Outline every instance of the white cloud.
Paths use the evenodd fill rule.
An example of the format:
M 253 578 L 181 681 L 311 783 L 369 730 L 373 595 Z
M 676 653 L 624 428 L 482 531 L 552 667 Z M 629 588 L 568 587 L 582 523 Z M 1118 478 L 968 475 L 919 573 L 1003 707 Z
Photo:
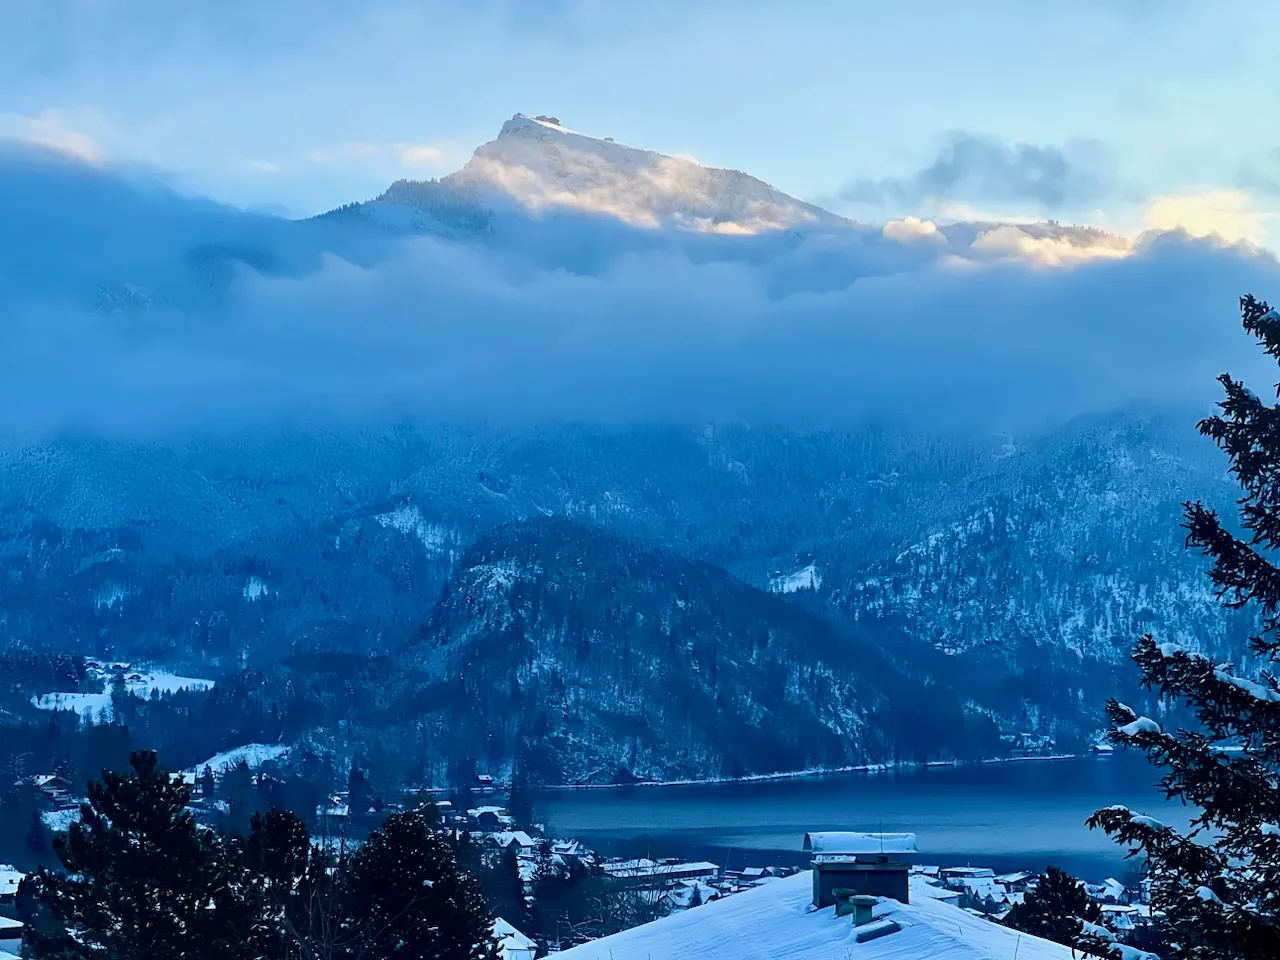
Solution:
M 1104 235 L 1082 242 L 1065 237 L 1036 237 L 1015 225 L 1007 224 L 982 232 L 973 242 L 972 250 L 980 254 L 1014 258 L 1042 266 L 1067 266 L 1101 258 L 1115 259 L 1129 255 L 1131 248 L 1129 242 L 1119 237 Z
M 1149 228 L 1159 231 L 1181 230 L 1194 237 L 1216 237 L 1227 242 L 1260 243 L 1266 232 L 1264 223 L 1266 216 L 1257 209 L 1251 197 L 1242 190 L 1221 189 L 1184 193 L 1154 198 L 1149 204 L 1146 213 L 1146 223 Z
M 450 165 L 450 157 L 442 147 L 430 144 L 420 144 L 403 143 L 396 145 L 400 161 L 404 166 L 413 167 L 444 168 Z
M 242 165 L 245 169 L 255 173 L 270 174 L 275 174 L 281 172 L 282 167 L 278 164 L 264 159 L 250 159 L 244 161 Z
M 95 139 L 83 131 L 72 126 L 64 112 L 50 108 L 33 117 L 14 113 L 0 113 L 0 137 L 7 137 L 47 147 L 71 154 L 85 161 L 96 164 L 102 163 L 105 157 L 103 149 Z
M 937 224 L 930 220 L 923 220 L 913 216 L 907 216 L 900 220 L 891 220 L 884 225 L 882 233 L 885 238 L 905 243 L 922 240 L 940 241 L 944 239 L 938 231 Z

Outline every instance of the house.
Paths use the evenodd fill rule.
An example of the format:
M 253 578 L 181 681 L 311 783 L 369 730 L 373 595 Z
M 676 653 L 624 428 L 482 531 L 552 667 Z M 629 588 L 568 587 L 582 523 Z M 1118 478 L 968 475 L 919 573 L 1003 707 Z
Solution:
M 70 780 L 57 774 L 40 774 L 32 777 L 30 782 L 45 796 L 55 809 L 65 809 L 78 804 L 72 795 L 72 784 Z
M 495 791 L 495 781 L 493 776 L 485 774 L 476 775 L 476 787 L 479 793 L 490 794 Z
M 719 899 L 721 895 L 719 890 L 701 881 L 695 880 L 686 880 L 680 882 L 667 891 L 665 898 L 670 909 L 677 910 L 683 910 Z
M 980 910 L 985 913 L 993 913 L 998 911 L 1000 905 L 1007 902 L 1008 891 L 993 878 L 963 878 L 959 880 L 963 897 L 969 901 L 968 905 Z
M 500 916 L 493 921 L 492 937 L 495 942 L 500 960 L 533 960 L 537 950 L 536 943 Z
M 18 888 L 26 875 L 10 865 L 0 864 L 0 907 L 12 906 L 16 903 Z
M 1038 878 L 1035 874 L 1024 872 L 996 875 L 995 880 L 1009 891 L 1015 893 L 1026 893 Z
M 492 833 L 485 837 L 483 842 L 499 849 L 505 850 L 513 845 L 517 847 L 517 853 L 532 853 L 539 845 L 539 841 L 534 838 L 526 832 L 518 831 L 503 831 Z
M 708 862 L 655 861 L 648 859 L 639 859 L 624 861 L 607 861 L 601 864 L 602 873 L 612 881 L 629 886 L 650 888 L 670 886 L 680 881 L 691 880 L 711 881 L 720 875 L 718 865 Z
M 1126 887 L 1115 878 L 1108 878 L 1101 884 L 1085 884 L 1086 893 L 1094 900 L 1101 904 L 1118 904 L 1127 903 L 1129 899 Z
M 830 960 L 849 957 L 858 960 L 980 960 L 988 958 L 1027 960 L 1073 960 L 1071 949 L 973 916 L 930 895 L 931 888 L 920 878 L 911 879 L 910 903 L 855 895 L 822 909 L 812 903 L 813 882 L 807 871 L 796 875 L 574 947 L 556 956 L 560 960 L 703 960 L 708 958 L 785 957 L 789 960 Z M 1135 954 L 1134 960 L 1154 960 L 1154 954 Z
M 330 798 L 330 803 L 326 805 L 319 805 L 316 809 L 316 816 L 322 820 L 327 819 L 343 819 L 349 817 L 350 813 L 350 809 L 348 805 L 342 802 L 337 798 Z
M 944 867 L 939 872 L 939 876 L 945 885 L 953 889 L 958 889 L 952 884 L 964 878 L 994 878 L 994 871 L 990 869 L 966 866 Z
M 20 921 L 0 916 L 0 954 L 7 953 L 17 956 L 21 956 L 22 950 L 24 925 Z
M 480 806 L 480 807 L 468 809 L 467 814 L 469 820 L 476 825 L 478 829 L 488 831 L 497 831 L 514 827 L 515 821 L 504 807 L 496 806 Z
M 575 863 L 585 863 L 594 858 L 594 852 L 579 840 L 557 840 L 552 843 L 551 850 L 553 856 L 561 858 L 567 866 L 571 866 Z
M 1134 931 L 1138 926 L 1143 924 L 1138 907 L 1125 904 L 1104 904 L 1100 908 L 1107 925 L 1122 937 Z
M 759 882 L 769 875 L 769 871 L 762 867 L 744 867 L 740 870 L 725 870 L 725 877 L 736 881 L 743 886 L 747 887 Z
M 911 861 L 917 856 L 916 835 L 909 833 L 818 832 L 805 834 L 802 850 L 813 853 L 812 864 L 813 902 L 820 908 L 835 905 L 837 890 L 847 890 L 859 895 L 889 897 L 905 903 L 909 896 L 909 872 Z

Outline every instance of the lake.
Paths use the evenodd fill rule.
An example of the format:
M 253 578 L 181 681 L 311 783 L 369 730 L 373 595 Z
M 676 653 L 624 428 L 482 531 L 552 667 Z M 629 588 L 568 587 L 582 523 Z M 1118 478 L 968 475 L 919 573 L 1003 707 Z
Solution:
M 1083 821 L 1097 808 L 1119 803 L 1184 828 L 1190 811 L 1153 787 L 1159 772 L 1140 756 L 1120 755 L 845 774 L 792 780 L 554 792 L 542 800 L 542 812 L 558 835 L 580 837 L 605 852 L 622 855 L 699 856 L 730 865 L 805 862 L 799 851 L 806 830 L 915 831 L 924 863 L 972 864 L 1004 869 L 1037 869 L 1053 862 L 1090 879 L 1126 871 L 1123 853 L 1105 834 L 1088 830 Z

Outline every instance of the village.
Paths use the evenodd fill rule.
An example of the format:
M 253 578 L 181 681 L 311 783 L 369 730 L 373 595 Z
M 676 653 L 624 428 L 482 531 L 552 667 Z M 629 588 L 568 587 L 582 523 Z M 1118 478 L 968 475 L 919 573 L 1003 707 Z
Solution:
M 440 828 L 472 844 L 487 870 L 514 864 L 526 902 L 533 903 L 544 876 L 587 875 L 642 909 L 628 915 L 636 924 L 683 912 L 794 876 L 802 866 L 767 864 L 738 866 L 672 857 L 623 859 L 603 856 L 579 838 L 550 836 L 537 824 L 519 824 L 508 808 L 495 802 L 506 792 L 491 776 L 480 775 L 467 795 L 477 801 L 474 806 L 457 807 L 448 790 L 427 787 L 408 791 L 399 803 L 382 803 L 364 813 L 380 817 L 397 810 L 433 804 L 439 812 Z M 947 866 L 918 863 L 912 834 L 911 860 L 900 863 L 904 884 L 907 878 L 918 894 L 953 906 L 973 917 L 1001 925 L 1035 886 L 1040 876 L 1030 870 L 1002 873 L 985 866 L 968 864 Z M 1142 880 L 1127 884 L 1108 876 L 1099 882 L 1084 881 L 1084 893 L 1097 907 L 1104 925 L 1122 942 L 1159 923 L 1159 913 L 1152 910 L 1150 882 Z M 339 791 L 316 808 L 317 840 L 339 851 L 359 846 L 361 836 L 354 823 L 361 819 L 349 791 Z M 21 954 L 23 925 L 17 921 L 19 888 L 26 874 L 0 863 L 0 960 Z M 73 795 L 71 784 L 55 774 L 40 774 L 28 779 L 47 801 L 43 820 L 52 831 L 66 830 L 77 818 L 80 801 Z M 506 917 L 495 916 L 492 935 L 502 960 L 530 960 L 559 951 L 559 940 L 536 939 Z M 228 808 L 215 789 L 225 771 L 180 774 L 192 788 L 190 807 L 199 822 L 215 827 Z M 840 867 L 841 860 L 826 855 L 805 837 L 815 877 Z M 258 781 L 271 776 L 260 769 L 254 776 Z

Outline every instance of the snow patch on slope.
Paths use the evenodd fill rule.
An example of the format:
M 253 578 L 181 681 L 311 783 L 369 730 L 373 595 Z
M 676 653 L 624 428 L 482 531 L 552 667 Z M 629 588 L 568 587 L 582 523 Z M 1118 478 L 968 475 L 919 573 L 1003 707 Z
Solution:
M 243 596 L 247 601 L 254 602 L 266 597 L 271 593 L 266 584 L 259 578 L 255 576 L 251 576 L 247 582 L 243 590 Z
M 788 594 L 807 589 L 817 591 L 822 586 L 822 574 L 813 563 L 790 574 L 779 575 L 770 580 L 770 592 Z
M 381 526 L 394 529 L 403 534 L 415 536 L 430 555 L 436 556 L 445 555 L 457 541 L 457 533 L 442 525 L 426 521 L 417 505 L 405 505 L 387 513 L 380 514 L 375 518 Z
M 216 774 L 236 766 L 243 761 L 252 769 L 256 769 L 266 762 L 278 760 L 286 756 L 290 750 L 288 746 L 277 744 L 273 745 L 254 743 L 224 751 L 197 765 L 187 772 L 198 774 L 209 768 Z

